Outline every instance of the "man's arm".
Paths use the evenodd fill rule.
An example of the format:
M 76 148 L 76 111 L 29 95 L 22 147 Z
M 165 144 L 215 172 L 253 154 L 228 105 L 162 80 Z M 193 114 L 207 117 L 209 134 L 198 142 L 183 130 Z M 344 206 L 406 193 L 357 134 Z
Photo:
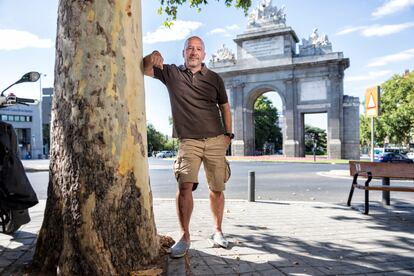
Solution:
M 232 133 L 232 122 L 230 106 L 228 102 L 219 106 L 222 114 L 223 121 L 226 133 Z M 228 139 L 228 143 L 230 144 L 231 140 L 231 138 L 227 136 L 226 135 L 226 139 Z
M 163 67 L 163 60 L 164 62 L 162 55 L 157 51 L 153 51 L 152 53 L 144 57 L 143 61 L 144 71 L 144 75 L 152 77 L 154 77 L 154 72 L 153 68 L 156 67 L 161 69 L 162 71 Z

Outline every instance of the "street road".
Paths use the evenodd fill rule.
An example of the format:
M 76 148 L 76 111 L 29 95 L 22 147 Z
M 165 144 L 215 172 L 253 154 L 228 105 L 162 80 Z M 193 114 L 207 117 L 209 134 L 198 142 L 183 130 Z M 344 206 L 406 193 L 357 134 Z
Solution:
M 232 176 L 226 186 L 225 198 L 234 199 L 247 199 L 247 187 L 248 171 L 255 171 L 256 177 L 256 199 L 260 200 L 294 201 L 314 201 L 336 203 L 345 203 L 347 199 L 351 183 L 351 178 L 339 173 L 329 173 L 331 170 L 342 171 L 348 170 L 348 165 L 344 164 L 328 164 L 294 163 L 248 162 L 231 161 Z M 154 198 L 171 198 L 175 197 L 176 187 L 176 182 L 172 172 L 173 160 L 149 158 L 150 170 L 150 181 Z M 28 173 L 29 178 L 37 194 L 40 199 L 45 199 L 47 192 L 48 172 L 41 172 L 39 173 Z M 193 194 L 195 198 L 208 198 L 208 189 L 203 169 L 201 168 L 199 178 L 199 185 L 197 190 Z M 392 193 L 391 199 L 403 199 L 412 201 L 412 195 L 409 193 Z M 362 202 L 363 198 L 363 190 L 355 190 L 353 201 Z M 370 200 L 376 201 L 381 199 L 381 192 L 371 192 Z

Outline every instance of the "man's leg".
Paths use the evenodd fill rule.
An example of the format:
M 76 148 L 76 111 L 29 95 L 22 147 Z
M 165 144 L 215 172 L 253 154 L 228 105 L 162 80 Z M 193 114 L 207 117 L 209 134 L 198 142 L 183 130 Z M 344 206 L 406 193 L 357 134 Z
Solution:
M 182 233 L 181 241 L 182 240 L 187 243 L 190 243 L 190 238 L 189 225 L 191 216 L 193 209 L 193 202 L 192 191 L 193 183 L 186 183 L 182 183 L 179 188 L 176 195 L 176 209 Z
M 224 193 L 210 190 L 210 205 L 213 216 L 215 227 L 213 235 L 211 236 L 211 240 L 214 246 L 218 245 L 224 248 L 228 248 L 228 242 L 224 236 L 222 230 L 222 223 L 224 211 Z
M 222 233 L 222 223 L 224 211 L 224 194 L 221 190 L 220 192 L 210 190 L 210 194 L 209 194 L 211 213 L 212 211 L 215 228 L 215 232 Z

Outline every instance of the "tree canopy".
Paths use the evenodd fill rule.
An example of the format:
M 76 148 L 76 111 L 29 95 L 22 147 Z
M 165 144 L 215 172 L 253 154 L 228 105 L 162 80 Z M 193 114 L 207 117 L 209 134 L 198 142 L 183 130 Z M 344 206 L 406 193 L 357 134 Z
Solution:
M 158 14 L 162 15 L 164 12 L 167 16 L 166 21 L 163 23 L 167 26 L 171 26 L 171 20 L 176 20 L 179 6 L 187 2 L 191 8 L 196 8 L 199 13 L 201 10 L 201 6 L 208 5 L 208 0 L 159 0 L 161 5 L 158 10 Z M 243 9 L 246 16 L 248 11 L 248 10 L 251 5 L 251 0 L 224 0 L 224 4 L 228 7 L 232 6 Z M 216 0 L 219 1 L 221 0 Z
M 395 143 L 408 144 L 410 140 L 414 126 L 414 72 L 403 75 L 395 75 L 389 80 L 382 84 L 381 105 L 380 104 L 382 113 L 380 117 L 380 121 L 387 138 L 390 143 Z
M 395 75 L 390 79 L 381 85 L 380 112 L 380 117 L 374 118 L 375 126 L 375 133 L 374 133 L 376 144 L 382 146 L 386 143 L 399 144 L 407 144 L 413 139 L 414 119 L 414 72 L 413 72 L 402 75 Z M 360 119 L 360 139 L 362 145 L 370 145 L 371 134 L 370 119 L 363 114 Z
M 280 149 L 282 146 L 282 135 L 281 130 L 278 124 L 279 122 L 278 110 L 266 96 L 260 96 L 256 101 L 254 105 L 254 111 L 255 137 L 255 146 L 256 150 L 263 150 L 263 147 L 266 142 L 273 143 L 276 149 Z
M 313 150 L 314 142 L 316 142 L 316 155 L 326 154 L 327 142 L 327 138 L 326 131 L 317 127 L 306 125 L 305 126 L 305 153 L 308 154 L 312 154 Z
M 164 146 L 167 141 L 166 141 L 165 137 L 161 132 L 157 131 L 153 125 L 152 124 L 148 124 L 147 127 L 147 136 L 148 150 L 151 154 L 152 151 L 157 151 L 164 150 Z
M 148 124 L 147 127 L 147 138 L 148 150 L 150 154 L 154 151 L 169 150 L 177 150 L 178 146 L 178 139 L 174 138 L 169 139 L 163 134 L 155 129 L 155 128 L 152 124 Z

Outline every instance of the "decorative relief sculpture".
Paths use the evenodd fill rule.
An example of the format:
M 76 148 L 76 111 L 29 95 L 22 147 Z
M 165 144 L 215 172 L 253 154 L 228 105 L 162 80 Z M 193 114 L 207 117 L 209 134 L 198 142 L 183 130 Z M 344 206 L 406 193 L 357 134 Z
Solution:
M 268 25 L 280 25 L 285 26 L 286 20 L 285 6 L 279 9 L 276 6 L 272 7 L 272 0 L 262 0 L 259 5 L 255 7 L 251 14 L 249 16 L 248 23 L 247 27 L 249 28 L 260 27 Z
M 212 55 L 212 57 L 209 62 L 209 66 L 212 67 L 216 67 L 219 65 L 225 66 L 229 65 L 233 65 L 236 64 L 236 60 L 235 55 L 232 51 L 224 45 L 223 43 L 222 48 L 218 49 L 216 53 Z
M 318 29 L 314 28 L 312 33 L 310 34 L 309 39 L 306 39 L 302 38 L 302 45 L 299 45 L 299 49 L 300 55 L 315 55 L 327 53 L 331 53 L 332 51 L 332 45 L 328 38 L 329 37 L 325 34 L 324 34 L 320 36 L 318 33 Z

